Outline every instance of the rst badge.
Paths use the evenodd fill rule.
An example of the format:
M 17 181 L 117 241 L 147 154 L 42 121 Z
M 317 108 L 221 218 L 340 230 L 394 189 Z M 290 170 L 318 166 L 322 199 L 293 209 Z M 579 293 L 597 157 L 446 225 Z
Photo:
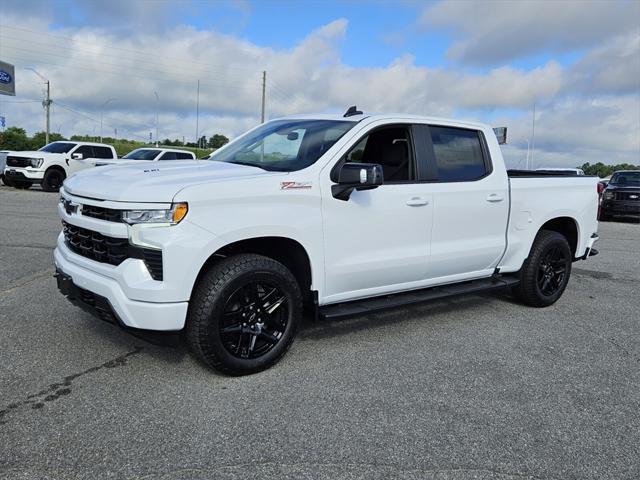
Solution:
M 311 189 L 312 187 L 312 182 L 306 182 L 286 181 L 282 181 L 281 183 L 280 181 L 280 186 L 281 190 L 300 189 Z

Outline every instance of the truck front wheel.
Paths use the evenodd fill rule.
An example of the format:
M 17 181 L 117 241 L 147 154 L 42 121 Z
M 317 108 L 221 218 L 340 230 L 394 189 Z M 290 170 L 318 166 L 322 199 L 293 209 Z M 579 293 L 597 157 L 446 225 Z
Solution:
M 568 283 L 571 271 L 572 261 L 572 253 L 566 237 L 556 231 L 542 230 L 537 235 L 529 255 L 525 261 L 520 272 L 520 283 L 513 288 L 513 292 L 523 303 L 535 307 L 546 307 L 556 302 L 562 295 Z
M 63 182 L 66 177 L 65 172 L 58 168 L 54 167 L 48 169 L 45 173 L 41 184 L 42 188 L 45 192 L 58 192 L 60 188 L 63 184 Z
M 186 336 L 191 349 L 197 357 L 207 365 L 230 375 L 245 375 L 263 370 L 275 364 L 286 353 L 293 341 L 297 325 L 302 314 L 302 295 L 296 279 L 284 265 L 268 257 L 252 254 L 240 254 L 222 260 L 205 273 L 198 283 L 191 298 L 186 327 Z

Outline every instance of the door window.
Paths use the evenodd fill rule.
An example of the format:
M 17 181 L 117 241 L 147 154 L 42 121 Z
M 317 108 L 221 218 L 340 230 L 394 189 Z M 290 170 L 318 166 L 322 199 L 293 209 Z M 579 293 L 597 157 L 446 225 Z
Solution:
M 480 134 L 478 131 L 458 128 L 430 126 L 429 129 L 437 167 L 437 177 L 440 182 L 455 182 L 476 180 L 485 176 L 489 171 L 485 162 Z
M 408 126 L 390 126 L 375 130 L 361 139 L 344 157 L 343 162 L 366 163 L 378 164 L 382 166 L 384 179 L 384 183 L 400 183 L 416 180 L 410 132 Z
M 93 149 L 94 154 L 94 158 L 109 159 L 115 158 L 114 157 L 113 153 L 110 148 L 106 147 L 94 146 Z
M 76 154 L 82 154 L 84 160 L 85 159 L 90 158 L 94 158 L 93 147 L 89 145 L 80 145 L 76 150 L 71 153 Z
M 175 160 L 177 159 L 176 154 L 176 152 L 166 152 L 158 159 L 161 160 Z

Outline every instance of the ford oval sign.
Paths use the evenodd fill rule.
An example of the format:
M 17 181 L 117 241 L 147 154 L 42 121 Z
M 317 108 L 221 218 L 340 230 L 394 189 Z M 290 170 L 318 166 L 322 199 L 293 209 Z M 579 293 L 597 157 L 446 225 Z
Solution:
M 12 76 L 8 72 L 1 70 L 0 71 L 0 83 L 7 84 L 11 83 L 12 81 Z

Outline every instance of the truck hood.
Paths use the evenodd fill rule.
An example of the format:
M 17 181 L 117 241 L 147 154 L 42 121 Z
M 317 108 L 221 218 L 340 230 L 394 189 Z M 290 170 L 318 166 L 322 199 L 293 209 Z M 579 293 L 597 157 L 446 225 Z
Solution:
M 196 161 L 179 160 L 175 161 L 147 162 L 140 164 L 111 165 L 92 168 L 80 172 L 68 178 L 64 183 L 64 189 L 71 194 L 86 197 L 104 200 L 149 203 L 169 203 L 179 191 L 188 186 L 234 178 L 243 178 L 275 174 L 258 168 L 215 161 Z
M 56 156 L 64 156 L 64 154 L 39 151 L 18 151 L 14 152 L 7 154 L 15 157 L 36 158 L 46 158 Z

